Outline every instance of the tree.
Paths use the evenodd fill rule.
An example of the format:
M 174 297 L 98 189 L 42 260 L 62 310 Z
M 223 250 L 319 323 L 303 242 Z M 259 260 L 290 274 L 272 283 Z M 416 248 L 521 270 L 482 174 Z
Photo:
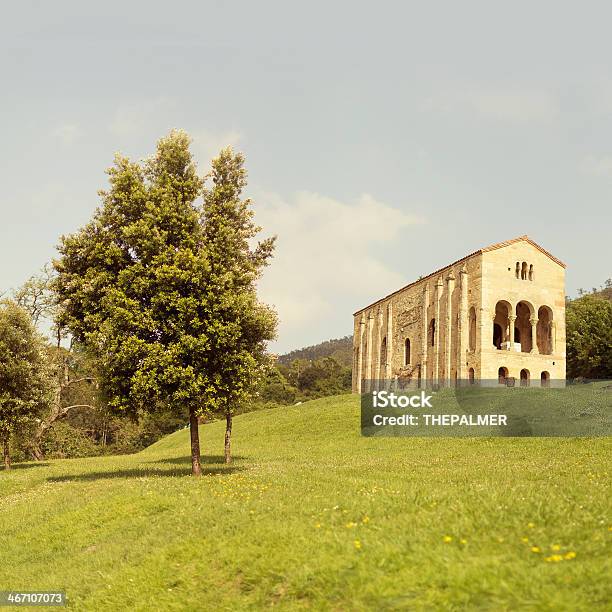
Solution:
M 53 274 L 53 268 L 47 263 L 39 273 L 32 276 L 20 287 L 13 292 L 13 297 L 16 303 L 29 313 L 34 325 L 38 326 L 42 319 L 54 323 L 56 311 L 56 304 L 55 297 L 52 290 Z
M 204 190 L 203 230 L 210 266 L 209 304 L 212 317 L 209 333 L 212 347 L 209 371 L 213 382 L 208 391 L 208 399 L 213 410 L 224 414 L 226 421 L 224 453 L 226 463 L 231 462 L 231 438 L 233 413 L 240 404 L 251 398 L 271 364 L 266 352 L 266 341 L 275 338 L 277 321 L 275 313 L 267 306 L 258 302 L 255 284 L 272 255 L 275 238 L 260 241 L 254 249 L 249 243 L 262 229 L 254 224 L 250 200 L 241 198 L 247 179 L 243 156 L 226 147 L 214 161 L 211 176 L 212 186 Z
M 66 416 L 73 408 L 93 408 L 96 393 L 89 393 L 86 402 L 71 402 L 69 397 L 71 389 L 76 385 L 87 383 L 90 388 L 95 381 L 84 350 L 74 352 L 74 342 L 70 341 L 68 349 L 62 346 L 63 330 L 59 321 L 59 313 L 56 296 L 53 289 L 55 274 L 52 267 L 48 264 L 37 274 L 32 276 L 20 287 L 13 292 L 14 301 L 28 313 L 35 327 L 44 323 L 50 324 L 55 338 L 55 346 L 46 347 L 47 361 L 50 367 L 50 379 L 53 389 L 48 408 L 41 416 L 26 443 L 29 452 L 33 459 L 38 460 L 44 459 L 42 448 L 43 438 L 55 423 Z
M 49 374 L 45 356 L 45 345 L 30 319 L 29 313 L 15 303 L 5 300 L 0 305 L 0 436 L 2 440 L 5 469 L 10 469 L 11 463 L 9 447 L 11 434 L 22 432 L 33 423 L 36 418 L 44 409 L 49 399 Z
M 569 378 L 583 377 L 588 378 L 612 378 L 612 302 L 590 295 L 584 295 L 579 298 L 568 302 L 566 309 L 567 347 L 567 374 Z
M 44 454 L 42 448 L 43 439 L 50 429 L 59 421 L 68 415 L 70 411 L 79 408 L 95 409 L 96 394 L 95 387 L 96 378 L 83 370 L 84 360 L 82 355 L 75 354 L 71 348 L 67 349 L 59 347 L 47 347 L 46 352 L 49 365 L 49 383 L 52 390 L 48 404 L 48 408 L 41 414 L 41 418 L 37 419 L 37 424 L 28 438 L 26 445 L 32 458 L 39 461 L 44 459 Z M 76 385 L 88 390 L 83 401 L 72 402 L 73 389 Z
M 156 154 L 143 163 L 135 163 L 122 156 L 116 156 L 114 166 L 108 170 L 110 187 L 101 193 L 102 202 L 91 222 L 75 234 L 61 239 L 59 260 L 54 263 L 58 274 L 56 285 L 61 311 L 61 323 L 80 341 L 97 355 L 101 377 L 101 388 L 111 407 L 132 415 L 163 404 L 176 413 L 188 409 L 191 435 L 192 474 L 199 476 L 201 472 L 198 417 L 222 408 L 219 389 L 227 389 L 235 383 L 241 391 L 240 378 L 229 380 L 225 376 L 249 377 L 246 362 L 218 353 L 228 347 L 230 338 L 246 347 L 253 345 L 242 340 L 246 332 L 255 338 L 258 334 L 257 321 L 247 312 L 254 307 L 252 292 L 239 291 L 234 301 L 229 295 L 227 287 L 246 287 L 266 247 L 253 251 L 248 262 L 244 251 L 235 252 L 236 262 L 249 263 L 249 269 L 240 277 L 237 263 L 233 273 L 223 273 L 223 250 L 211 233 L 218 232 L 236 245 L 241 243 L 219 216 L 224 209 L 222 202 L 211 204 L 208 215 L 196 201 L 202 195 L 203 185 L 189 151 L 190 138 L 182 131 L 174 131 L 158 142 Z M 254 327 L 243 330 L 243 322 Z M 228 319 L 237 315 L 236 323 Z

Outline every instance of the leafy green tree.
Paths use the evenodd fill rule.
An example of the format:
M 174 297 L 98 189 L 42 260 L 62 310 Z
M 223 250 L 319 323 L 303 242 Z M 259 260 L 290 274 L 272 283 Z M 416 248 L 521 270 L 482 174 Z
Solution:
M 50 383 L 52 391 L 47 407 L 37 420 L 37 426 L 30 432 L 26 446 L 32 458 L 36 460 L 44 460 L 44 438 L 57 422 L 63 419 L 72 411 L 78 409 L 86 409 L 94 411 L 99 400 L 95 382 L 97 378 L 85 367 L 90 365 L 85 353 L 58 346 L 46 347 L 47 361 L 49 365 Z
M 5 469 L 10 469 L 11 463 L 9 442 L 12 434 L 21 434 L 27 428 L 31 426 L 44 409 L 49 400 L 50 385 L 48 367 L 45 357 L 45 343 L 36 330 L 27 311 L 10 301 L 3 301 L 0 305 L 0 436 L 2 440 Z
M 261 402 L 283 405 L 292 404 L 298 400 L 299 390 L 290 384 L 278 367 L 272 367 L 265 377 L 261 384 L 258 394 Z
M 253 221 L 253 212 L 250 199 L 241 198 L 247 179 L 243 156 L 226 147 L 212 163 L 211 187 L 204 190 L 203 226 L 205 243 L 210 265 L 208 304 L 211 315 L 209 334 L 212 349 L 208 363 L 208 372 L 213 383 L 209 388 L 207 399 L 212 410 L 223 413 L 226 419 L 225 450 L 225 463 L 231 462 L 231 437 L 233 412 L 253 395 L 270 365 L 266 351 L 266 341 L 275 338 L 277 321 L 275 313 L 267 306 L 258 301 L 255 284 L 272 255 L 275 239 L 271 238 L 261 241 L 252 249 L 249 242 L 262 230 Z
M 24 440 L 26 448 L 33 459 L 41 461 L 44 457 L 44 438 L 58 421 L 65 418 L 72 410 L 80 408 L 94 409 L 98 394 L 95 388 L 95 372 L 92 372 L 92 359 L 72 341 L 67 348 L 61 345 L 64 335 L 59 318 L 59 312 L 56 295 L 53 289 L 55 273 L 51 265 L 47 263 L 39 273 L 32 276 L 20 287 L 13 292 L 14 301 L 29 314 L 33 324 L 53 333 L 55 346 L 46 346 L 47 359 L 50 369 L 53 390 L 48 408 L 37 420 L 37 425 L 29 433 L 28 439 Z M 76 393 L 80 396 L 75 400 Z
M 568 302 L 566 308 L 567 356 L 567 378 L 583 377 L 588 378 L 612 378 L 612 302 L 588 294 Z
M 255 228 L 244 221 L 249 209 L 237 201 L 236 185 L 244 185 L 231 173 L 230 153 L 223 154 L 212 177 L 214 185 L 203 208 L 197 201 L 203 192 L 203 181 L 198 175 L 189 150 L 190 139 L 184 132 L 174 131 L 158 142 L 156 154 L 144 163 L 135 163 L 119 155 L 109 173 L 110 189 L 101 193 L 102 203 L 91 222 L 75 234 L 61 238 L 60 259 L 54 264 L 58 273 L 56 288 L 62 313 L 60 323 L 97 355 L 103 392 L 112 408 L 133 415 L 151 410 L 162 404 L 178 414 L 188 410 L 191 435 L 192 474 L 201 475 L 198 417 L 227 409 L 228 400 L 243 398 L 262 355 L 248 356 L 249 351 L 262 349 L 262 328 L 259 322 L 253 288 L 255 273 L 272 248 L 268 242 L 250 252 L 243 247 L 251 237 Z

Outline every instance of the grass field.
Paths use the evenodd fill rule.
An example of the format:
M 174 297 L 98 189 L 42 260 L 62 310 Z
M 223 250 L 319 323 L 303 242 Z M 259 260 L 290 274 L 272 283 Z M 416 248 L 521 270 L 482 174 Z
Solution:
M 520 438 L 361 438 L 357 397 L 341 395 L 290 408 L 245 414 L 235 419 L 234 451 L 238 459 L 229 468 L 222 465 L 223 423 L 202 426 L 202 448 L 208 455 L 203 479 L 190 478 L 188 431 L 177 432 L 137 455 L 16 465 L 14 472 L 0 474 L 0 590 L 65 589 L 71 610 L 247 610 L 251 609 L 408 610 L 585 610 L 612 609 L 610 546 L 612 535 L 609 476 L 612 439 Z

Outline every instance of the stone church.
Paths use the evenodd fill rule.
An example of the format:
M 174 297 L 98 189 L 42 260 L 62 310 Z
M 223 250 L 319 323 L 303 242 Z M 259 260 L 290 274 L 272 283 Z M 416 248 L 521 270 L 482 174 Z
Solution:
M 354 343 L 353 392 L 365 392 L 374 385 L 371 381 L 394 381 L 404 385 L 452 385 L 460 381 L 496 381 L 500 384 L 549 385 L 551 380 L 564 380 L 566 367 L 565 328 L 565 264 L 528 237 L 522 236 L 480 249 L 372 303 L 354 314 Z

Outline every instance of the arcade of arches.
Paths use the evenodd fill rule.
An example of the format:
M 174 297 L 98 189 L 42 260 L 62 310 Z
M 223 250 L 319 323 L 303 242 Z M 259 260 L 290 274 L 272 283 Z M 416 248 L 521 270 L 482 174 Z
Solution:
M 533 353 L 545 355 L 552 355 L 555 351 L 553 311 L 549 306 L 543 305 L 538 308 L 537 313 L 534 307 L 530 302 L 521 300 L 514 307 L 507 301 L 501 300 L 496 303 L 492 329 L 492 342 L 494 347 L 499 350 L 506 350 L 527 353 Z

